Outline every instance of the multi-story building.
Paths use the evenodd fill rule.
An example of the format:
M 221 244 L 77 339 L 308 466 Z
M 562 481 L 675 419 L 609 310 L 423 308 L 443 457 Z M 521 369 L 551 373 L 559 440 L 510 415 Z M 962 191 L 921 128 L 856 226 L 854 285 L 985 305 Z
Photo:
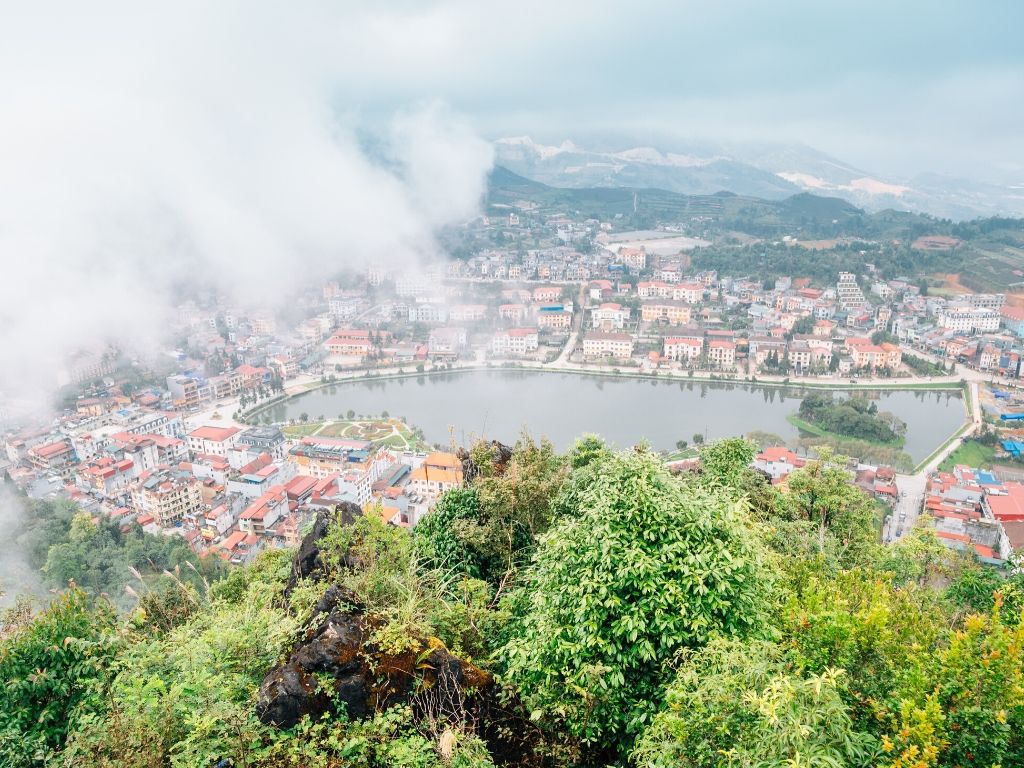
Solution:
M 554 308 L 550 309 L 544 308 L 537 312 L 537 321 L 538 327 L 550 330 L 567 330 L 571 328 L 572 322 L 572 312 L 559 308 Z
M 671 325 L 685 325 L 691 323 L 691 307 L 687 302 L 668 299 L 653 299 L 641 303 L 641 319 L 645 322 L 666 322 Z
M 525 304 L 518 303 L 500 304 L 498 311 L 499 318 L 510 323 L 518 325 L 528 316 L 529 312 Z
M 937 323 L 939 327 L 956 332 L 967 333 L 985 333 L 997 331 L 1000 324 L 1001 314 L 993 309 L 966 307 L 948 306 L 938 314 Z
M 151 515 L 158 526 L 164 528 L 177 524 L 183 517 L 202 514 L 205 510 L 201 489 L 201 483 L 192 475 L 186 472 L 164 468 L 149 471 L 141 475 L 139 481 L 131 490 L 131 502 L 137 513 Z
M 372 352 L 373 344 L 369 329 L 346 329 L 337 329 L 324 344 L 327 355 L 341 357 L 366 357 Z
M 451 322 L 477 322 L 482 321 L 486 318 L 487 310 L 487 306 L 483 304 L 461 304 L 451 306 L 448 313 L 448 320 Z
M 689 337 L 669 337 L 664 340 L 664 357 L 670 360 L 682 362 L 692 362 L 699 359 L 703 351 L 703 340 Z
M 594 358 L 609 357 L 619 359 L 629 359 L 632 355 L 634 342 L 631 335 L 623 333 L 595 331 L 586 334 L 583 341 L 583 353 L 585 357 Z
M 448 490 L 460 487 L 463 482 L 463 474 L 462 463 L 453 453 L 435 452 L 427 456 L 419 467 L 414 470 L 410 476 L 409 487 L 414 494 L 424 497 L 433 502 L 443 493 Z
M 71 444 L 64 439 L 52 442 L 35 445 L 28 449 L 27 458 L 30 465 L 37 470 L 55 474 L 65 477 L 69 477 L 77 461 L 77 457 Z
M 240 430 L 235 427 L 202 426 L 187 434 L 188 449 L 195 454 L 203 454 L 226 457 L 229 451 L 237 442 Z
M 238 522 L 240 530 L 247 533 L 262 534 L 268 532 L 273 525 L 289 512 L 288 499 L 284 485 L 274 485 L 267 492 L 256 499 L 240 514 Z
M 308 436 L 303 438 L 289 450 L 289 460 L 296 464 L 299 474 L 316 478 L 325 478 L 333 474 L 343 472 L 353 468 L 362 469 L 369 467 L 372 456 L 372 442 L 313 436 Z
M 862 309 L 867 305 L 867 301 L 859 285 L 855 274 L 847 272 L 840 272 L 836 290 L 836 294 L 839 302 L 843 309 L 847 310 Z
M 266 453 L 276 460 L 284 459 L 285 450 L 285 438 L 283 433 L 279 428 L 272 426 L 255 426 L 245 430 L 238 435 L 237 444 L 246 448 L 249 453 L 254 454 Z
M 538 332 L 534 329 L 514 328 L 509 330 L 499 331 L 492 336 L 491 350 L 493 354 L 500 357 L 509 356 L 522 356 L 537 350 L 539 345 Z
M 557 286 L 539 286 L 533 289 L 531 296 L 532 301 L 537 303 L 558 301 L 562 294 L 562 289 Z
M 709 364 L 720 369 L 728 369 L 735 366 L 736 345 L 734 342 L 722 339 L 714 339 L 708 342 L 707 359 Z
M 617 330 L 623 329 L 629 318 L 630 314 L 629 308 L 616 303 L 604 303 L 591 310 L 591 323 L 593 328 L 606 331 Z

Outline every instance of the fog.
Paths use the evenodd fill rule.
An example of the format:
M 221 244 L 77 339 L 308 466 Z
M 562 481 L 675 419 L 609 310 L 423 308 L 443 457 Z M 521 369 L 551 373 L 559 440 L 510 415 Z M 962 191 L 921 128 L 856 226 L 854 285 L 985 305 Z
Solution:
M 53 390 L 57 372 L 68 354 L 117 340 L 130 348 L 154 349 L 166 333 L 176 289 L 185 284 L 205 283 L 245 306 L 273 309 L 287 301 L 291 290 L 372 260 L 410 263 L 435 254 L 438 228 L 470 218 L 478 208 L 492 157 L 491 147 L 439 102 L 399 103 L 393 108 L 364 114 L 350 93 L 373 89 L 374 41 L 385 52 L 403 44 L 409 29 L 361 6 L 314 4 L 286 8 L 264 3 L 185 3 L 158 12 L 127 3 L 25 5 L 6 17 L 0 33 L 0 317 L 0 399 L 39 399 Z
M 0 609 L 13 604 L 19 595 L 44 596 L 46 592 L 37 572 L 30 564 L 24 554 L 18 547 L 9 546 L 0 546 Z M 0 482 L 0 529 L 7 533 L 18 530 L 22 523 L 22 518 L 25 512 L 21 499 L 14 494 L 6 483 Z

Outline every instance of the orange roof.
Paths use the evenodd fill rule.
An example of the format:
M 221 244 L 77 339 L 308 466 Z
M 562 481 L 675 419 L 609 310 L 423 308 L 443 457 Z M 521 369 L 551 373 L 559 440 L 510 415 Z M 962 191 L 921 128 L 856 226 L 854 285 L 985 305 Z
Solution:
M 423 464 L 431 467 L 442 468 L 457 468 L 461 471 L 462 463 L 455 454 L 447 452 L 433 452 L 424 459 Z

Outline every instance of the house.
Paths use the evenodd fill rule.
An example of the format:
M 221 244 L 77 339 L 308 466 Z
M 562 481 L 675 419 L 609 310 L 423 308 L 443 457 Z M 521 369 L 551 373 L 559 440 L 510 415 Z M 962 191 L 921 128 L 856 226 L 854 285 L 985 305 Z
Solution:
M 671 299 L 654 299 L 643 302 L 641 306 L 641 319 L 645 322 L 665 322 L 671 325 L 685 325 L 691 323 L 691 309 L 688 303 Z
M 780 482 L 796 469 L 803 467 L 807 461 L 803 458 L 799 457 L 791 450 L 784 446 L 767 447 L 755 456 L 753 467 L 769 475 L 773 483 Z
M 667 337 L 664 341 L 664 357 L 670 360 L 682 362 L 692 362 L 699 359 L 703 351 L 703 343 L 702 339 L 690 338 Z
M 189 433 L 186 437 L 189 449 L 192 453 L 226 457 L 230 449 L 237 443 L 240 430 L 235 427 L 202 426 Z
M 593 328 L 606 331 L 616 330 L 620 330 L 624 327 L 630 316 L 630 309 L 617 303 L 604 303 L 591 311 L 591 322 Z
M 594 358 L 603 358 L 607 357 L 619 359 L 627 359 L 632 356 L 634 340 L 629 334 L 597 331 L 585 334 L 583 341 L 583 353 L 585 357 Z
M 491 350 L 494 355 L 500 357 L 513 357 L 522 356 L 537 350 L 539 345 L 538 333 L 536 329 L 515 328 L 507 330 L 499 331 L 492 336 Z
M 288 513 L 288 498 L 284 485 L 274 485 L 269 491 L 252 502 L 239 516 L 239 530 L 249 533 L 263 534 L 270 530 L 277 521 Z
M 733 368 L 735 364 L 736 344 L 732 341 L 721 339 L 715 339 L 708 342 L 707 360 L 711 365 L 720 369 L 728 369 Z
M 531 298 L 533 302 L 537 303 L 558 301 L 562 294 L 562 289 L 557 286 L 537 286 L 532 292 Z

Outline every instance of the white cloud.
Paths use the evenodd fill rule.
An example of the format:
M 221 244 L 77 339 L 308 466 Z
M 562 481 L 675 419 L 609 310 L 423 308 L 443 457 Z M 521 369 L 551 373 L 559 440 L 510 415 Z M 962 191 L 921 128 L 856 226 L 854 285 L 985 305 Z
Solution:
M 18 395 L 46 389 L 65 354 L 112 338 L 151 344 L 166 329 L 171 290 L 178 280 L 201 280 L 249 302 L 282 302 L 289 289 L 370 259 L 412 260 L 434 252 L 437 228 L 472 215 L 483 193 L 492 150 L 461 121 L 436 103 L 409 107 L 368 127 L 386 137 L 371 158 L 358 138 L 367 125 L 356 97 L 374 87 L 374 50 L 388 51 L 415 43 L 409 25 L 423 14 L 409 10 L 384 13 L 357 6 L 312 5 L 296 11 L 269 3 L 185 3 L 160 12 L 133 4 L 31 6 L 7 17 L 0 35 L 0 305 L 0 391 Z M 397 76 L 393 62 L 379 81 L 386 90 Z M 424 44 L 426 54 L 438 43 L 436 34 Z

